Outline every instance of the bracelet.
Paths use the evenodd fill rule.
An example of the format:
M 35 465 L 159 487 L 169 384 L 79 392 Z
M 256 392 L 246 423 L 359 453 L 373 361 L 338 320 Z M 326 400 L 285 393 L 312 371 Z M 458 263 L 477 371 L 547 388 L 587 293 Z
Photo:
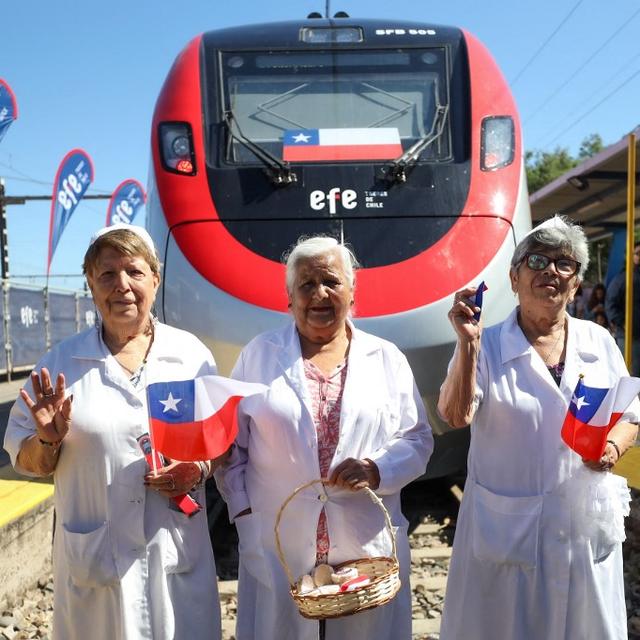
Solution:
M 62 442 L 62 440 L 54 441 L 46 441 L 41 438 L 37 437 L 40 444 L 46 447 L 50 448 L 50 449 L 54 454 L 57 453 Z
M 620 459 L 622 456 L 621 452 L 617 444 L 617 443 L 612 440 L 607 440 L 606 442 L 612 445 L 615 449 L 618 457 L 617 460 L 621 460 Z

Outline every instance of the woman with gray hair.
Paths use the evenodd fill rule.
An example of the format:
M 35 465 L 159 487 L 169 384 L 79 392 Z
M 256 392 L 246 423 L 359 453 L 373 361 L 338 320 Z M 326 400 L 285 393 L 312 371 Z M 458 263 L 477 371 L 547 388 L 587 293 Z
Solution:
M 400 509 L 400 489 L 424 473 L 433 442 L 423 406 L 406 358 L 393 344 L 354 328 L 350 315 L 354 300 L 355 258 L 347 248 L 330 237 L 315 237 L 300 241 L 288 256 L 286 281 L 292 320 L 282 328 L 258 336 L 243 349 L 232 375 L 242 380 L 269 385 L 267 393 L 244 400 L 237 439 L 229 461 L 217 474 L 218 485 L 238 530 L 240 557 L 236 638 L 240 640 L 317 640 L 319 636 L 328 640 L 409 640 L 411 633 L 410 561 L 406 521 Z M 280 538 L 289 568 L 295 577 L 314 573 L 315 582 L 307 575 L 300 588 L 327 588 L 327 566 L 363 557 L 390 555 L 390 543 L 381 512 L 361 489 L 367 487 L 379 493 L 395 527 L 402 587 L 395 599 L 382 607 L 321 623 L 301 617 L 289 592 L 289 584 L 276 554 L 273 528 L 280 507 L 295 489 L 320 477 L 328 480 L 325 486 L 314 484 L 294 498 L 280 522 Z
M 629 492 L 624 479 L 607 473 L 636 439 L 640 405 L 636 398 L 610 433 L 600 461 L 585 461 L 561 440 L 561 429 L 580 375 L 590 387 L 610 388 L 629 373 L 609 332 L 594 323 L 570 317 L 565 308 L 574 295 L 588 264 L 588 248 L 582 228 L 557 215 L 530 232 L 517 246 L 511 263 L 510 281 L 520 304 L 504 322 L 484 330 L 474 318 L 473 287 L 457 292 L 448 317 L 457 335 L 457 345 L 439 399 L 438 410 L 453 428 L 471 424 L 468 475 L 455 538 L 440 636 L 442 640 L 461 639 L 618 639 L 627 638 L 621 542 L 624 538 L 623 513 L 628 512 Z M 613 515 L 598 528 L 589 521 L 605 512 Z

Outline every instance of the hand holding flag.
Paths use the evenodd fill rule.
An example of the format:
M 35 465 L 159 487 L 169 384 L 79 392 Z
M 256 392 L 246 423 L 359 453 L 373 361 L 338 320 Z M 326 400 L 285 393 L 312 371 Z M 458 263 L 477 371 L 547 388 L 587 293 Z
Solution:
M 640 391 L 640 378 L 630 377 L 623 377 L 610 389 L 585 386 L 581 374 L 574 392 L 561 431 L 561 437 L 568 446 L 587 460 L 598 461 L 602 456 L 606 446 L 607 435 L 611 429 L 620 419 L 627 408 Z
M 243 382 L 219 376 L 204 376 L 189 380 L 153 383 L 147 387 L 150 430 L 154 449 L 174 460 L 189 461 L 210 460 L 220 456 L 231 446 L 238 432 L 237 409 L 242 398 L 263 392 L 267 387 L 261 384 Z

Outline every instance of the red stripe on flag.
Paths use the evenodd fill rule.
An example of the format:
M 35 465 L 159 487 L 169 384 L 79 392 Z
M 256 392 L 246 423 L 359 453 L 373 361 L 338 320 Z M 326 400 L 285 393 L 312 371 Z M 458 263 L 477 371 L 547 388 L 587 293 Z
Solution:
M 204 420 L 186 423 L 169 423 L 154 418 L 150 418 L 154 446 L 157 451 L 174 460 L 186 461 L 209 460 L 220 456 L 227 450 L 234 440 L 238 432 L 237 417 L 237 406 L 243 396 L 231 396 L 217 412 Z
M 283 160 L 291 162 L 299 161 L 336 160 L 373 160 L 394 159 L 400 156 L 403 152 L 401 144 L 375 144 L 371 145 L 325 145 L 283 146 Z
M 611 429 L 619 420 L 623 414 L 621 412 L 612 414 L 611 418 L 608 425 L 600 426 L 594 426 L 576 419 L 572 413 L 568 412 L 562 427 L 561 434 L 562 439 L 568 446 L 585 459 L 595 461 L 599 461 L 603 454 L 606 446 L 606 442 L 608 434 Z

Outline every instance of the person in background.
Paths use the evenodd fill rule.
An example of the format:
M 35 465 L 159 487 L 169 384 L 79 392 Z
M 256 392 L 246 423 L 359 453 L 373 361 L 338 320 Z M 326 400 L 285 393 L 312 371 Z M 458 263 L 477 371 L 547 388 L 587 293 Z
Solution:
M 484 330 L 474 319 L 473 287 L 457 292 L 448 316 L 457 336 L 456 349 L 439 397 L 438 410 L 453 428 L 471 424 L 468 474 L 456 530 L 440 634 L 441 640 L 622 640 L 628 638 L 622 564 L 623 514 L 629 510 L 630 495 L 625 479 L 609 473 L 637 437 L 640 403 L 637 397 L 610 432 L 602 458 L 586 462 L 561 440 L 561 429 L 570 404 L 582 401 L 572 398 L 580 375 L 586 385 L 608 390 L 629 373 L 610 333 L 595 323 L 570 317 L 565 311 L 586 270 L 589 261 L 587 240 L 581 228 L 556 216 L 538 227 L 518 243 L 511 261 L 510 281 L 520 304 L 505 321 Z
M 575 293 L 573 300 L 567 304 L 567 313 L 572 316 L 576 318 L 583 319 L 585 316 L 585 304 L 583 294 L 582 286 L 580 284 Z
M 592 290 L 589 297 L 585 318 L 588 319 L 593 319 L 595 315 L 600 312 L 605 312 L 606 286 L 602 283 L 597 283 Z
M 423 474 L 434 444 L 422 402 L 405 356 L 391 343 L 356 329 L 349 318 L 354 301 L 355 259 L 347 248 L 330 237 L 315 237 L 300 241 L 287 257 L 286 284 L 293 319 L 280 329 L 259 335 L 244 348 L 231 375 L 241 380 L 269 385 L 268 393 L 245 399 L 236 442 L 228 463 L 220 468 L 215 477 L 241 539 L 238 597 L 237 640 L 317 640 L 319 636 L 328 640 L 410 640 L 411 632 L 410 559 L 406 520 L 400 509 L 400 489 Z M 361 489 L 367 487 L 379 493 L 395 527 L 402 588 L 389 604 L 342 618 L 319 622 L 302 618 L 290 594 L 287 578 L 275 550 L 274 525 L 279 509 L 297 487 L 319 478 L 327 478 L 326 487 L 315 485 L 292 500 L 279 523 L 283 552 L 295 579 L 324 563 L 335 564 L 364 557 L 390 555 L 390 541 L 381 511 Z
M 82 265 L 100 318 L 96 326 L 61 342 L 41 359 L 11 410 L 4 445 L 17 472 L 31 476 L 53 475 L 56 519 L 53 552 L 54 578 L 53 635 L 59 640 L 183 640 L 214 640 L 222 637 L 215 567 L 209 539 L 205 509 L 190 517 L 175 508 L 170 498 L 189 492 L 204 506 L 203 482 L 214 464 L 170 461 L 155 474 L 151 473 L 136 439 L 149 429 L 144 386 L 152 382 L 192 378 L 217 372 L 211 352 L 192 334 L 158 323 L 151 313 L 160 279 L 160 266 L 150 235 L 140 227 L 121 224 L 99 230 L 92 239 Z
M 615 276 L 608 287 L 605 302 L 605 310 L 610 323 L 611 329 L 620 350 L 624 353 L 625 346 L 626 272 L 623 270 Z M 636 243 L 633 252 L 633 312 L 632 345 L 632 360 L 630 369 L 633 376 L 640 376 L 640 243 Z

